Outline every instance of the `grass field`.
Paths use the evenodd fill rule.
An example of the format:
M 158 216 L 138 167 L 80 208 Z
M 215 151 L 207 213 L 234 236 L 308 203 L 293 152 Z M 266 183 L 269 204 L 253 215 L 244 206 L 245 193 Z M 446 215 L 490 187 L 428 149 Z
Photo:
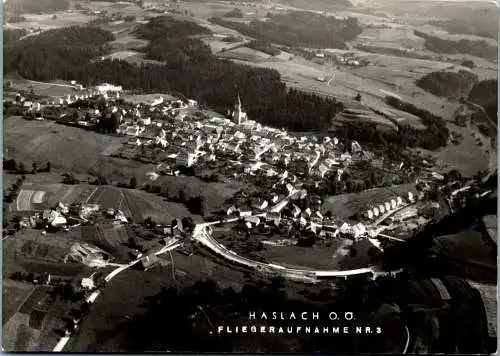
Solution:
M 65 97 L 68 95 L 72 95 L 75 93 L 75 89 L 70 86 L 58 85 L 58 83 L 43 83 L 29 80 L 17 77 L 18 76 L 9 75 L 4 78 L 4 82 L 12 82 L 12 88 L 16 90 L 20 90 L 28 92 L 32 90 L 37 95 L 51 97 Z
M 202 197 L 204 200 L 205 211 L 206 213 L 220 210 L 226 200 L 233 196 L 238 191 L 244 187 L 241 183 L 237 182 L 231 183 L 206 183 L 195 177 L 188 176 L 184 177 L 166 176 L 161 176 L 153 184 L 168 188 L 169 196 L 179 196 L 179 192 L 183 191 L 186 198 L 189 199 L 197 197 Z
M 9 352 L 29 352 L 40 351 L 39 345 L 40 335 L 40 331 L 29 328 L 29 324 L 30 316 L 27 314 L 17 313 L 3 326 L 3 350 Z
M 35 287 L 30 283 L 20 282 L 5 278 L 5 275 L 3 279 L 2 300 L 2 325 L 4 325 L 19 309 L 31 293 Z
M 31 167 L 32 161 L 43 165 L 50 160 L 53 169 L 61 173 L 68 172 L 93 176 L 100 174 L 111 180 L 128 182 L 134 174 L 140 184 L 146 181 L 145 173 L 151 170 L 152 166 L 137 162 L 108 157 L 122 146 L 124 138 L 116 136 L 100 134 L 95 132 L 58 124 L 50 121 L 28 121 L 18 117 L 10 117 L 4 120 L 4 149 L 8 156 L 24 163 L 26 167 Z
M 143 103 L 145 103 L 155 99 L 156 97 L 161 96 L 165 98 L 165 100 L 170 100 L 175 99 L 175 97 L 169 94 L 163 93 L 154 93 L 152 94 L 136 94 L 138 95 L 125 94 L 121 97 L 125 100 L 134 104 Z
M 283 266 L 292 268 L 299 267 L 303 268 L 339 270 L 362 268 L 369 266 L 368 250 L 373 246 L 370 243 L 364 240 L 353 244 L 350 240 L 340 239 L 319 243 L 310 248 L 305 247 L 289 246 L 278 247 L 270 246 L 266 246 L 264 251 L 258 253 L 269 261 Z M 347 256 L 348 252 L 347 248 L 351 246 L 356 249 L 357 253 L 355 257 Z
M 9 24 L 5 28 L 20 29 L 37 29 L 46 30 L 70 26 L 75 26 L 82 25 L 97 17 L 74 12 L 63 11 L 65 12 L 57 12 L 55 18 L 53 18 L 53 14 L 23 14 L 27 21 Z
M 224 51 L 219 53 L 219 57 L 230 59 L 235 59 L 245 61 L 264 61 L 272 57 L 266 53 L 245 47 L 241 47 L 233 50 Z

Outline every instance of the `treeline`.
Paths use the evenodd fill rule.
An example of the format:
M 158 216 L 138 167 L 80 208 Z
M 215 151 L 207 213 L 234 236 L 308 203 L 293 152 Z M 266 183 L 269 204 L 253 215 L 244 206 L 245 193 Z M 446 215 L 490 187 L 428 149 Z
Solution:
M 25 17 L 21 15 L 16 13 L 16 14 L 9 15 L 11 14 L 4 14 L 4 22 L 7 23 L 14 23 L 25 22 L 26 20 L 26 18 Z
M 280 54 L 281 52 L 282 51 L 268 43 L 268 42 L 254 40 L 247 44 L 246 43 L 246 47 L 263 52 L 272 56 L 276 56 Z
M 20 1 L 10 1 L 4 2 L 4 12 L 27 13 L 46 13 L 69 10 L 70 4 L 69 0 L 22 0 Z
M 495 79 L 488 79 L 490 80 L 485 80 L 478 83 L 472 88 L 468 96 L 468 100 L 474 103 L 482 106 L 485 110 L 490 118 L 494 120 L 498 120 L 498 81 Z
M 463 39 L 456 41 L 448 40 L 433 36 L 421 31 L 414 30 L 415 35 L 425 39 L 425 43 L 424 46 L 429 50 L 438 53 L 455 54 L 460 53 L 464 53 L 491 60 L 496 60 L 498 56 L 498 47 L 489 45 L 485 40 L 475 40 Z
M 329 17 L 310 12 L 300 11 L 283 14 L 270 14 L 269 21 L 262 21 L 254 20 L 249 25 L 242 23 L 229 21 L 221 18 L 212 18 L 211 21 L 222 26 L 231 28 L 245 35 L 253 37 L 260 40 L 292 47 L 337 48 L 346 48 L 345 42 L 355 39 L 362 31 L 362 29 L 358 22 L 357 18 L 338 19 L 334 17 Z
M 10 46 L 14 44 L 18 41 L 24 36 L 28 34 L 28 32 L 24 29 L 4 29 L 3 32 L 3 38 L 4 48 Z
M 376 152 L 384 155 L 392 159 L 401 160 L 401 150 L 406 147 L 419 147 L 430 150 L 435 150 L 440 148 L 446 146 L 449 136 L 449 131 L 443 118 L 437 116 L 427 111 L 393 97 L 386 97 L 386 102 L 394 108 L 407 112 L 419 117 L 426 126 L 424 130 L 414 128 L 408 125 L 398 125 L 398 131 L 379 131 L 376 126 L 368 123 L 359 123 L 345 122 L 342 126 L 335 129 L 336 134 L 347 139 L 356 140 Z
M 38 36 L 31 37 L 19 42 L 4 45 L 4 73 L 17 72 L 24 77 L 42 81 L 60 78 L 67 79 L 84 78 L 85 69 L 90 60 L 106 52 L 105 43 L 113 40 L 114 36 L 110 32 L 91 27 L 74 27 L 46 31 Z M 17 33 L 10 36 L 17 36 Z
M 471 35 L 497 39 L 498 37 L 498 16 L 496 8 L 489 12 L 478 10 L 469 12 L 467 17 L 463 16 L 459 18 L 455 18 L 447 20 L 435 21 L 431 22 L 432 25 L 442 28 L 448 32 L 454 34 Z
M 419 87 L 439 97 L 456 98 L 466 96 L 474 85 L 478 82 L 478 76 L 470 71 L 460 70 L 457 72 L 452 72 L 440 71 L 432 72 L 417 80 L 416 83 Z

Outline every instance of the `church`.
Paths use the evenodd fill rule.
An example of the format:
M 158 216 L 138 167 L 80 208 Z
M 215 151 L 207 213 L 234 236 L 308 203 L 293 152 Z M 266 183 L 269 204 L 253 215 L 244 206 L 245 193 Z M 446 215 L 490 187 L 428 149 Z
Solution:
M 247 113 L 242 111 L 242 106 L 239 94 L 238 92 L 237 101 L 234 106 L 234 109 L 232 113 L 232 121 L 236 124 L 241 124 L 247 121 Z

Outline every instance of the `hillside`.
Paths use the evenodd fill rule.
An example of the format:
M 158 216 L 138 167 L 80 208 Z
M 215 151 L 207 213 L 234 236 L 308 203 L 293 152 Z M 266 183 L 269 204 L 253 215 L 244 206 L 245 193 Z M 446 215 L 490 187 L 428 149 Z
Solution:
M 498 120 L 497 114 L 498 110 L 498 81 L 495 79 L 488 79 L 490 80 L 485 80 L 478 83 L 473 87 L 468 96 L 468 100 L 483 107 L 490 118 L 494 120 Z
M 468 54 L 489 60 L 496 60 L 498 56 L 498 47 L 489 45 L 485 40 L 476 40 L 462 39 L 458 41 L 449 40 L 434 36 L 421 31 L 415 30 L 413 34 L 426 40 L 424 45 L 427 49 L 436 53 L 455 54 L 459 53 Z
M 212 18 L 211 21 L 217 24 L 236 30 L 245 35 L 264 41 L 295 47 L 336 48 L 346 48 L 345 42 L 355 39 L 362 31 L 362 29 L 358 22 L 357 18 L 338 19 L 332 16 L 324 16 L 320 14 L 304 11 L 297 11 L 284 14 L 270 14 L 267 21 L 254 20 L 248 25 L 243 23 L 230 21 L 219 18 Z
M 4 1 L 4 12 L 27 13 L 48 13 L 67 10 L 70 8 L 70 2 L 67 0 L 11 0 L 7 1 Z
M 478 82 L 478 78 L 476 74 L 463 70 L 456 72 L 450 72 L 442 71 L 432 72 L 417 80 L 416 83 L 419 87 L 439 97 L 456 98 L 467 96 L 472 87 Z

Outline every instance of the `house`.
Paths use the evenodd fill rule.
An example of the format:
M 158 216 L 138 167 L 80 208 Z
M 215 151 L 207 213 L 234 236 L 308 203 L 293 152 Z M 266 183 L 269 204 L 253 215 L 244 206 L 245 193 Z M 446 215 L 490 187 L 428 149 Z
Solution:
M 81 285 L 82 288 L 87 290 L 91 290 L 95 289 L 95 284 L 92 278 L 82 278 Z
M 159 261 L 158 257 L 155 255 L 148 255 L 141 259 L 141 265 L 144 271 L 146 271 L 149 269 L 150 269 L 156 265 Z
M 268 206 L 268 201 L 264 199 L 258 198 L 253 200 L 251 206 L 253 209 L 262 210 L 266 209 Z

